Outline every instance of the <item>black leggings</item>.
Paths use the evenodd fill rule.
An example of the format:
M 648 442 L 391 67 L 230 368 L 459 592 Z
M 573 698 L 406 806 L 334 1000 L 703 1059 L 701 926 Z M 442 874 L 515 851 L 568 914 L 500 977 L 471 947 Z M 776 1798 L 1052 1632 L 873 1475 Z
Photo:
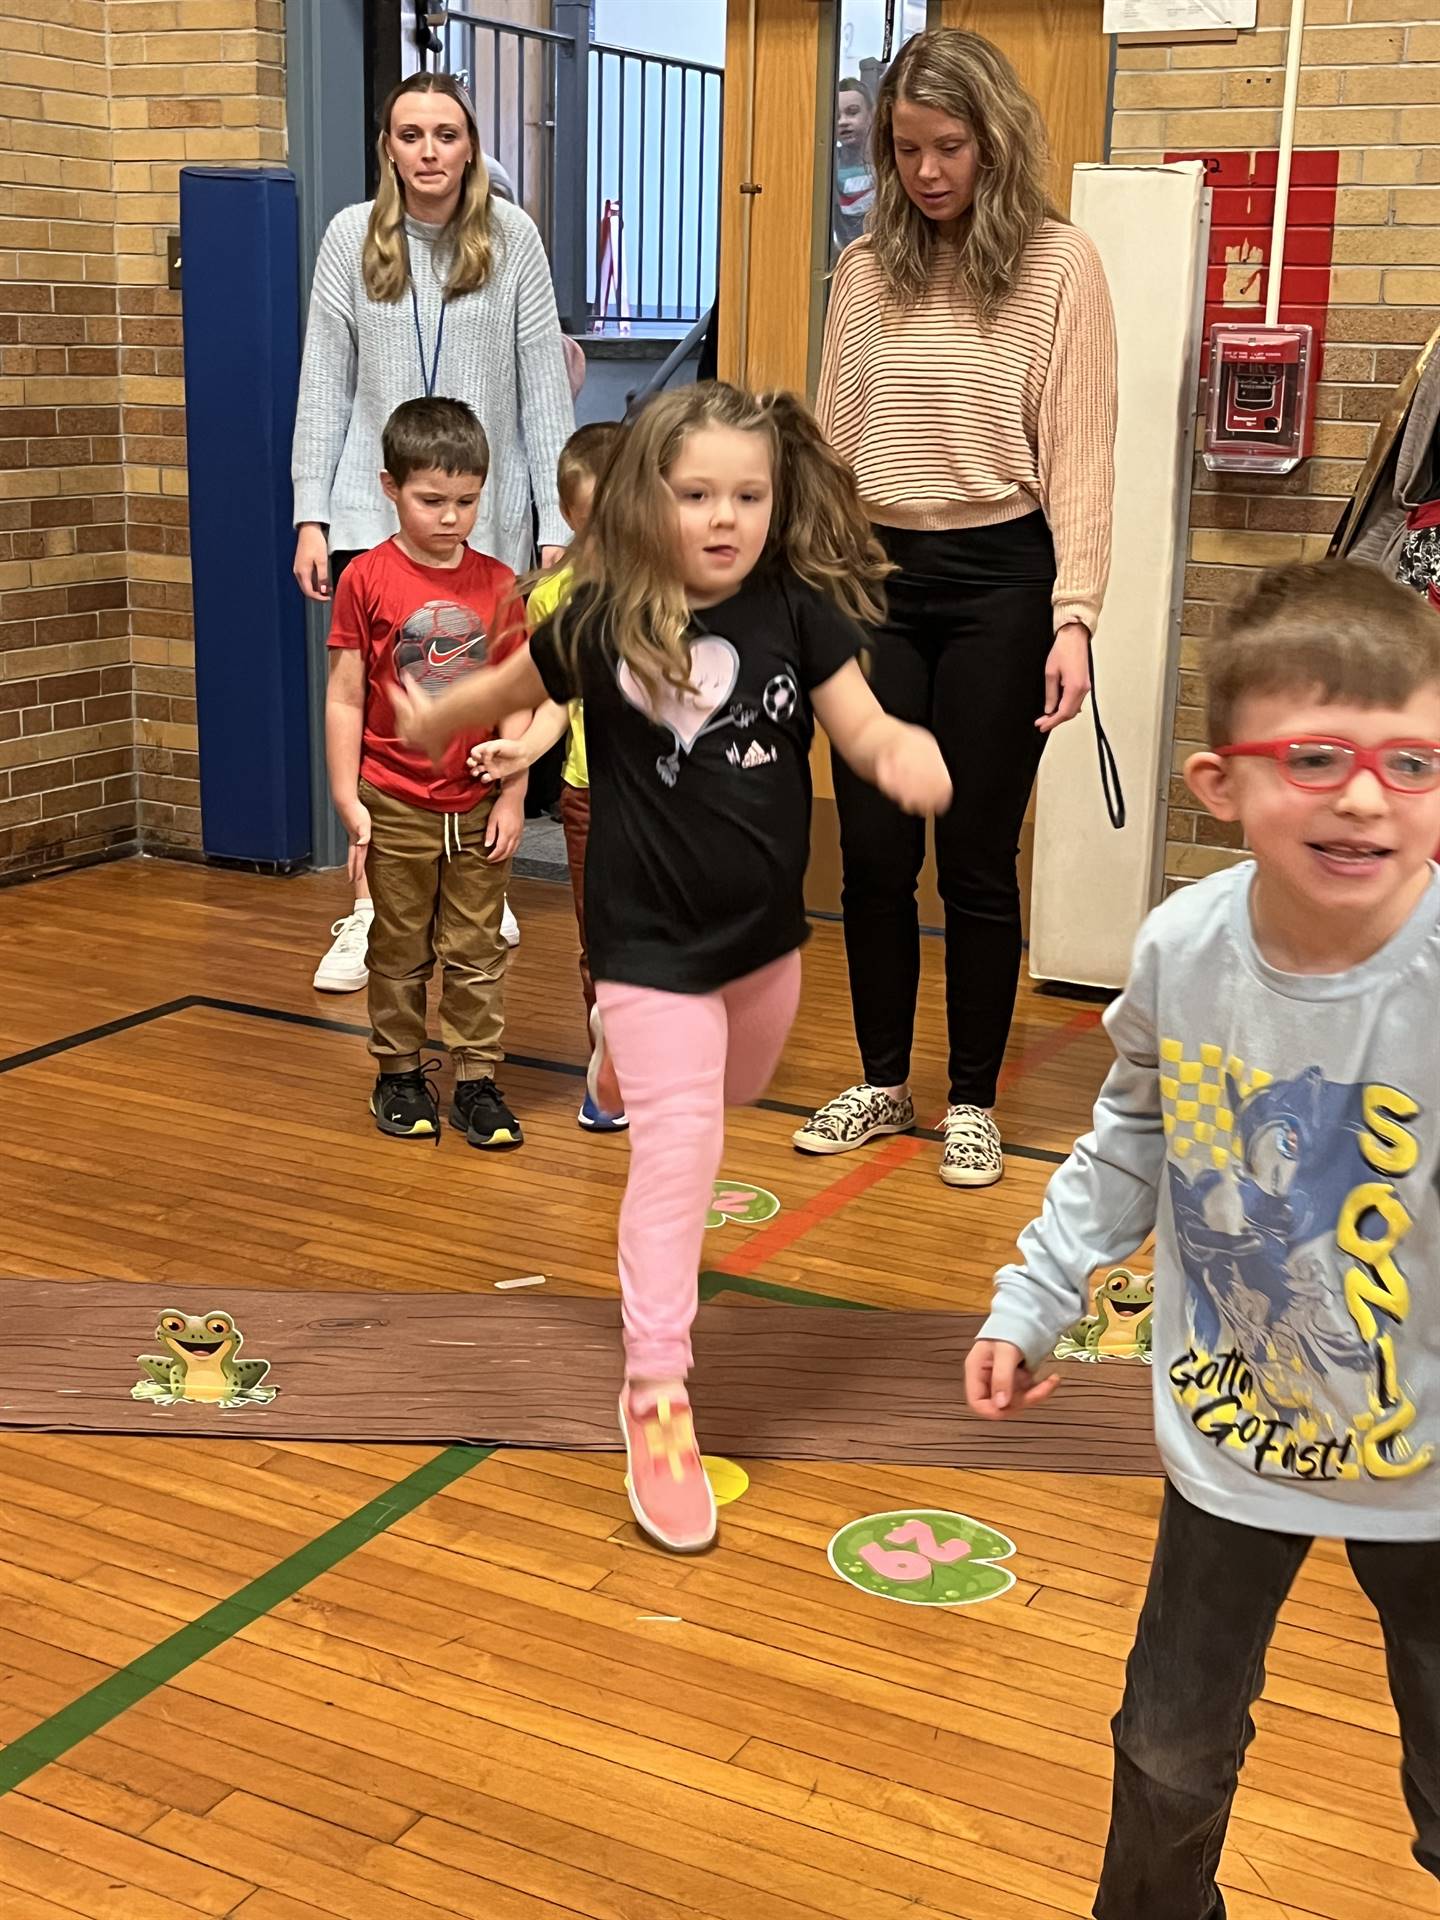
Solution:
M 938 882 L 945 909 L 950 1101 L 992 1107 L 1014 1008 L 1021 952 L 1021 913 L 1016 867 L 1021 828 L 1045 741 L 1034 725 L 1044 708 L 1044 666 L 1052 644 L 1053 543 L 1039 512 L 993 527 L 934 533 L 876 529 L 898 571 L 886 581 L 890 615 L 875 640 L 869 680 L 885 711 L 934 731 L 954 782 L 954 804 L 935 827 Z M 916 889 L 925 853 L 925 823 L 901 811 L 836 759 L 835 786 L 842 840 L 844 925 L 854 1021 L 867 1083 L 898 1086 L 909 1078 L 920 959 Z

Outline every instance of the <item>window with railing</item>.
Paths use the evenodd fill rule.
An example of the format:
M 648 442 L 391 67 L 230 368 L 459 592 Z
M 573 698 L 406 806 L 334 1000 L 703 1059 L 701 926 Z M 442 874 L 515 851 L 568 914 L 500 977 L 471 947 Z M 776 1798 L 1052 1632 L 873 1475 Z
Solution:
M 872 129 L 878 88 L 891 61 L 909 39 L 927 29 L 928 0 L 842 0 L 836 44 L 836 81 L 831 203 L 832 209 L 831 243 L 832 263 L 847 244 L 862 234 L 874 202 L 875 186 L 872 152 Z
M 674 334 L 709 312 L 716 290 L 723 120 L 723 68 L 593 40 L 589 0 L 555 0 L 549 27 L 490 18 L 477 6 L 421 4 L 406 67 L 452 72 L 473 96 L 485 153 L 503 169 L 516 199 L 535 220 L 548 249 L 563 324 L 571 331 L 616 329 Z

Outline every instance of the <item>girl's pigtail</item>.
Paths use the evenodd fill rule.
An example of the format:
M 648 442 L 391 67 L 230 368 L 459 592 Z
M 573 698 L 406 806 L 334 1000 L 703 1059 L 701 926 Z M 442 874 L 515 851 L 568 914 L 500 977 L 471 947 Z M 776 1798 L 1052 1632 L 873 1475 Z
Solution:
M 875 626 L 885 619 L 884 579 L 893 569 L 864 512 L 853 472 L 831 449 L 810 409 L 795 394 L 778 390 L 759 395 L 758 405 L 770 423 L 775 443 L 776 495 L 770 545 L 800 578 L 835 601 L 852 619 Z

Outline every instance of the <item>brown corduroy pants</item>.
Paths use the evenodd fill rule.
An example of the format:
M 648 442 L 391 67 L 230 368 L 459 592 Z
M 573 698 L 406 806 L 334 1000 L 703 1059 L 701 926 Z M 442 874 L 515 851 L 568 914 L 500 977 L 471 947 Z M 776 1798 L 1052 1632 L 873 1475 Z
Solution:
M 588 788 L 578 788 L 566 782 L 562 784 L 560 800 L 561 821 L 565 839 L 579 939 L 579 968 L 587 1015 L 595 1006 L 595 992 L 589 965 L 586 931 L 584 888 L 585 884 L 585 863 L 590 821 L 590 793 Z

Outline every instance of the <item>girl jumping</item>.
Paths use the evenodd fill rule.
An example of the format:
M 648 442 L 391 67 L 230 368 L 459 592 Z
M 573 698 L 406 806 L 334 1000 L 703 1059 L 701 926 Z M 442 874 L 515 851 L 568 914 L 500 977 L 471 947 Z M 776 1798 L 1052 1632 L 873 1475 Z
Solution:
M 632 1161 L 618 1229 L 626 1366 L 620 1409 L 633 1511 L 646 1534 L 674 1552 L 700 1551 L 714 1540 L 717 1512 L 694 1433 L 686 1387 L 704 1220 L 721 1163 L 726 1105 L 754 1102 L 768 1085 L 798 1006 L 811 795 L 809 752 L 816 717 L 849 767 L 912 814 L 944 812 L 952 786 L 933 736 L 883 713 L 856 659 L 864 638 L 856 622 L 880 620 L 886 560 L 861 511 L 853 477 L 828 449 L 810 412 L 788 394 L 752 397 L 724 384 L 703 383 L 651 401 L 620 444 L 586 534 L 573 551 L 573 593 L 519 653 L 429 702 L 406 700 L 401 733 L 434 755 L 458 733 L 542 700 L 585 700 L 593 812 L 587 859 L 590 955 L 598 1003 L 630 1125 Z

